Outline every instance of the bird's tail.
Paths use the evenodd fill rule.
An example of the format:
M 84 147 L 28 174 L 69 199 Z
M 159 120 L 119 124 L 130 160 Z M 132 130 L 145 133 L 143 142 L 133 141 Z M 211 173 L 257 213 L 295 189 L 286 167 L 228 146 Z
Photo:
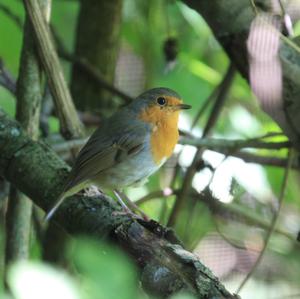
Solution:
M 49 221 L 53 216 L 57 210 L 66 198 L 73 195 L 86 187 L 87 183 L 88 182 L 83 182 L 81 183 L 76 185 L 72 187 L 68 190 L 62 193 L 58 198 L 54 205 L 47 213 L 45 217 L 45 221 Z
M 63 193 L 57 200 L 54 205 L 47 213 L 45 217 L 45 221 L 49 221 L 53 216 L 59 207 L 63 202 L 66 197 L 65 193 Z

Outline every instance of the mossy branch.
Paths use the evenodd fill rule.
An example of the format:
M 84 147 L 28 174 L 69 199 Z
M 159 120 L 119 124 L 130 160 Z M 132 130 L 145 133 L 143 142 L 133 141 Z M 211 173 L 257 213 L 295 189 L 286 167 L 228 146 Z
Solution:
M 24 129 L 32 139 L 37 140 L 39 132 L 39 121 L 42 95 L 41 84 L 41 78 L 40 65 L 34 41 L 32 26 L 27 16 L 24 27 L 23 44 L 21 55 L 19 75 L 18 77 L 16 93 L 17 100 L 16 105 L 16 117 Z M 16 189 L 15 186 L 11 185 L 6 217 L 6 236 L 5 261 L 7 266 L 13 261 L 21 259 L 27 259 L 29 255 L 29 249 L 31 226 L 32 202 L 23 194 Z
M 198 298 L 221 298 L 237 298 L 226 290 L 214 275 L 199 260 L 195 255 L 185 250 L 178 242 L 171 231 L 153 222 L 141 222 L 122 215 L 117 216 L 113 213 L 119 210 L 118 205 L 105 195 L 100 195 L 96 197 L 89 197 L 82 195 L 77 195 L 68 199 L 57 212 L 54 219 L 58 224 L 71 234 L 86 234 L 100 239 L 109 238 L 132 255 L 141 268 L 141 280 L 144 288 L 150 292 L 164 297 L 183 289 L 190 291 Z M 30 139 L 17 122 L 9 118 L 5 113 L 0 111 L 0 175 L 5 177 L 9 181 L 14 184 L 44 210 L 49 209 L 61 191 L 65 179 L 70 169 L 55 153 L 51 148 L 44 144 Z

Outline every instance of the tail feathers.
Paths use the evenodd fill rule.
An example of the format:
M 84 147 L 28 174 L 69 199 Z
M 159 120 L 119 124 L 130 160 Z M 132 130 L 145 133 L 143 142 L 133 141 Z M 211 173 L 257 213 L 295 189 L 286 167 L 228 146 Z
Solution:
M 63 202 L 66 197 L 65 194 L 62 194 L 58 199 L 53 207 L 48 212 L 45 217 L 45 221 L 49 221 L 53 216 L 59 207 Z
M 73 195 L 74 194 L 85 188 L 88 183 L 86 181 L 72 187 L 68 190 L 60 195 L 54 205 L 47 213 L 45 217 L 45 221 L 49 221 L 53 216 L 57 210 L 66 198 Z

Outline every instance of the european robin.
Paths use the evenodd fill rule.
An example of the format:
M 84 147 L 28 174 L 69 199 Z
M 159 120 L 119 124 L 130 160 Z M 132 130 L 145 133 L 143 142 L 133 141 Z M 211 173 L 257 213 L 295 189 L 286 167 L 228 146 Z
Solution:
M 171 155 L 179 137 L 178 126 L 179 110 L 191 108 L 191 105 L 183 104 L 179 95 L 173 90 L 166 88 L 154 88 L 143 93 L 127 106 L 122 108 L 110 117 L 102 122 L 100 127 L 95 131 L 80 151 L 76 159 L 73 167 L 68 177 L 62 193 L 54 206 L 47 214 L 46 219 L 50 219 L 54 213 L 66 197 L 70 196 L 91 185 L 95 185 L 101 189 L 107 189 L 114 190 L 116 194 L 121 194 L 117 190 L 131 185 L 140 184 L 146 181 L 148 177 L 158 170 L 166 160 Z

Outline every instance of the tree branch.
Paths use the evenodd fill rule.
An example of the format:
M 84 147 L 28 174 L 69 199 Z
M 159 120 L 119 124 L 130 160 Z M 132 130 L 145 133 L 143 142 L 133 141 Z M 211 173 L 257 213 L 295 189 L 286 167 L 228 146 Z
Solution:
M 49 28 L 41 11 L 39 3 L 33 0 L 23 0 L 29 17 L 33 25 L 37 43 L 43 65 L 44 65 L 45 71 L 48 77 L 49 83 L 52 93 L 61 127 L 62 135 L 69 139 L 73 137 L 77 137 L 82 135 L 82 126 L 73 103 L 69 92 L 57 54 L 53 44 L 51 34 Z
M 255 16 L 255 13 L 252 8 L 249 0 L 234 0 L 222 1 L 214 0 L 210 1 L 209 6 L 205 1 L 189 0 L 183 0 L 201 14 L 211 28 L 216 38 L 221 44 L 231 60 L 243 76 L 248 79 L 249 70 L 247 49 L 246 44 L 251 24 Z M 300 103 L 299 97 L 300 89 L 300 85 L 299 80 L 295 80 L 300 76 L 300 63 L 299 54 L 296 48 L 290 46 L 292 40 L 286 39 L 290 43 L 282 43 L 279 55 L 280 55 L 283 73 L 283 89 L 282 102 L 277 111 L 265 111 L 274 117 L 273 113 L 283 113 L 284 117 L 277 122 L 296 148 L 300 149 L 300 117 L 299 119 Z M 263 6 L 268 7 L 269 0 L 259 0 Z M 294 39 L 293 42 L 299 45 L 299 39 Z
M 23 44 L 20 63 L 20 67 L 16 93 L 17 100 L 16 105 L 16 118 L 20 123 L 29 136 L 35 140 L 38 138 L 39 130 L 39 120 L 42 94 L 41 87 L 41 78 L 40 65 L 38 58 L 34 41 L 32 26 L 27 15 L 25 23 L 23 38 Z M 23 194 L 17 190 L 15 186 L 11 185 L 6 217 L 6 236 L 5 261 L 7 266 L 12 262 L 19 259 L 27 259 L 29 254 L 29 249 L 31 226 L 32 202 Z
M 111 83 L 109 83 L 109 81 L 105 79 L 101 72 L 85 59 L 68 53 L 62 49 L 58 49 L 58 53 L 60 57 L 74 64 L 79 69 L 83 71 L 94 80 L 95 80 L 95 83 L 99 84 L 102 88 L 119 97 L 125 101 L 127 103 L 129 103 L 134 99 L 117 88 Z
M 191 190 L 189 196 L 194 198 L 195 200 L 199 200 L 207 206 L 213 214 L 220 215 L 228 214 L 233 215 L 238 218 L 244 223 L 257 226 L 262 228 L 266 230 L 270 230 L 270 223 L 266 220 L 260 215 L 246 207 L 243 206 L 233 201 L 232 203 L 228 204 L 222 202 L 214 198 L 213 198 L 212 194 L 205 189 L 205 191 L 201 193 Z M 155 191 L 146 195 L 134 202 L 139 206 L 151 200 L 158 199 L 162 199 L 167 200 L 167 198 L 176 195 L 181 190 L 173 190 L 172 194 L 166 195 L 163 191 L 159 190 L 160 191 Z M 295 235 L 289 232 L 284 229 L 279 227 L 275 227 L 275 232 L 282 235 L 286 237 L 295 243 L 295 245 L 298 245 Z
M 289 141 L 275 142 L 270 142 L 262 141 L 258 139 L 240 139 L 230 140 L 222 138 L 200 138 L 202 139 L 181 138 L 179 143 L 185 145 L 190 145 L 198 147 L 204 147 L 207 149 L 219 151 L 221 150 L 230 152 L 234 150 L 235 151 L 242 148 L 268 149 L 269 150 L 277 150 L 289 148 L 291 147 L 291 143 Z
M 207 137 L 210 133 L 215 125 L 229 91 L 236 71 L 234 65 L 230 64 L 218 89 L 218 94 L 211 112 L 204 129 L 202 138 Z M 170 217 L 168 221 L 168 226 L 174 226 L 178 214 L 181 209 L 187 194 L 192 182 L 194 176 L 197 171 L 197 165 L 202 156 L 204 148 L 198 148 L 196 153 L 191 164 L 187 170 L 184 177 L 181 189 L 177 197 L 171 213 Z
M 55 216 L 54 220 L 67 231 L 72 234 L 86 234 L 101 239 L 108 237 L 128 251 L 141 268 L 141 280 L 145 289 L 160 296 L 166 296 L 183 289 L 187 290 L 195 294 L 197 298 L 236 298 L 231 294 L 222 286 L 218 280 L 199 260 L 195 255 L 183 249 L 176 239 L 171 231 L 153 222 L 146 222 L 138 221 L 122 215 L 113 215 L 119 208 L 111 199 L 104 195 L 96 197 L 89 197 L 81 195 L 76 195 L 71 197 L 64 203 Z M 44 210 L 50 208 L 62 189 L 64 180 L 68 174 L 69 168 L 48 146 L 39 142 L 32 141 L 24 132 L 17 123 L 0 111 L 0 174 L 14 184 Z

